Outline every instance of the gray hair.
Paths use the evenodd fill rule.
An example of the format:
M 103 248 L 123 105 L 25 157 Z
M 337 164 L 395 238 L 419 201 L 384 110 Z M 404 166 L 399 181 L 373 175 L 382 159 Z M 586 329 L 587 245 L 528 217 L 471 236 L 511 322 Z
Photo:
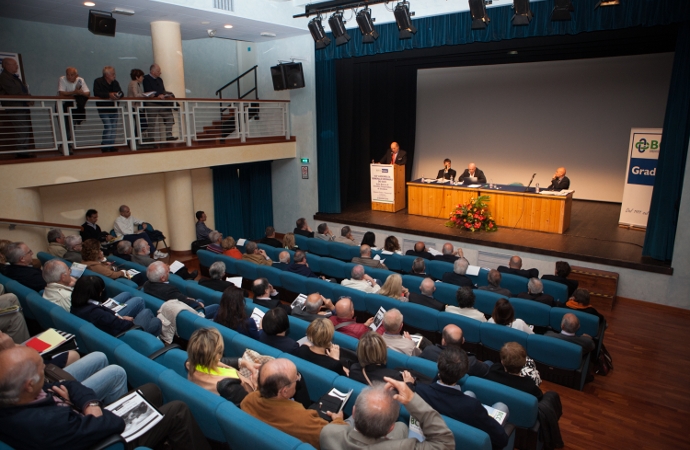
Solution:
M 279 261 L 280 263 L 289 264 L 290 262 L 290 253 L 286 251 L 282 251 L 279 255 Z
M 58 238 L 60 238 L 63 234 L 63 232 L 58 228 L 53 228 L 55 229 L 50 229 L 50 230 L 47 235 L 47 239 L 49 243 L 56 242 Z
M 543 291 L 543 285 L 542 281 L 537 278 L 531 278 L 528 282 L 528 292 L 531 294 L 541 294 Z
M 398 333 L 403 322 L 403 316 L 401 312 L 396 308 L 392 308 L 385 313 L 383 317 L 383 324 L 384 330 L 388 333 Z
M 433 296 L 433 294 L 435 290 L 435 284 L 434 282 L 431 278 L 427 277 L 426 278 L 425 277 L 420 285 L 420 290 L 421 294 L 428 296 Z
M 574 314 L 570 313 L 566 313 L 563 317 L 561 323 L 561 329 L 569 333 L 576 333 L 580 327 L 580 323 L 578 317 Z
M 117 246 L 117 250 L 119 254 L 127 254 L 132 247 L 132 246 L 131 242 L 123 240 L 119 242 Z
M 413 261 L 412 266 L 412 272 L 415 273 L 424 273 L 425 271 L 425 261 L 422 257 L 418 257 Z
M 307 300 L 305 304 L 305 311 L 308 313 L 313 314 L 317 314 L 323 304 L 323 301 L 320 295 L 318 297 L 314 296 L 316 299 L 316 301 L 311 301 L 309 300 L 313 297 L 312 296 L 311 294 L 307 299 Z
M 149 265 L 146 271 L 147 279 L 152 282 L 159 282 L 169 273 L 169 269 L 165 263 L 161 261 L 155 261 Z
M 252 254 L 256 251 L 258 247 L 257 243 L 252 241 L 248 241 L 245 245 L 245 254 Z
M 48 283 L 54 283 L 59 281 L 63 274 L 70 272 L 66 264 L 59 259 L 51 259 L 43 265 L 42 275 L 44 280 Z
M 500 272 L 499 272 L 495 269 L 491 269 L 487 275 L 487 281 L 490 286 L 499 287 L 500 287 L 501 279 L 502 277 Z
M 10 264 L 16 264 L 25 254 L 21 247 L 25 243 L 20 241 L 21 242 L 15 242 L 8 244 L 5 250 L 5 256 L 7 260 Z
M 388 434 L 398 417 L 400 412 L 400 403 L 393 398 L 394 392 L 385 388 L 385 383 L 375 382 L 371 386 L 363 389 L 357 397 L 355 404 L 355 408 L 354 421 L 356 429 L 364 435 L 371 438 L 381 438 Z
M 296 263 L 300 263 L 305 260 L 306 256 L 305 252 L 301 250 L 296 250 L 293 257 L 293 261 Z
M 341 228 L 341 236 L 346 237 L 351 232 L 351 228 L 349 226 L 345 226 Z
M 360 280 L 364 278 L 365 271 L 362 265 L 356 265 L 352 268 L 351 273 L 351 275 L 352 279 L 356 280 Z
M 29 380 L 36 384 L 41 378 L 38 372 L 38 368 L 34 361 L 29 359 L 25 359 L 17 363 L 7 370 L 4 379 L 0 380 L 0 406 L 4 407 L 8 407 L 16 405 L 19 399 L 24 384 Z
M 146 245 L 148 245 L 147 241 L 145 239 L 141 238 L 139 239 L 138 239 L 134 242 L 133 247 L 135 254 L 139 255 L 141 251 L 144 250 Z
M 77 235 L 70 235 L 65 237 L 65 244 L 66 248 L 70 251 L 73 251 L 74 248 L 82 243 L 82 239 L 81 236 Z
M 209 274 L 211 278 L 211 279 L 218 280 L 222 278 L 225 273 L 226 269 L 226 266 L 224 262 L 220 261 L 216 261 L 210 266 L 209 270 Z
M 454 261 L 453 273 L 454 272 L 460 275 L 465 275 L 467 270 L 469 266 L 469 262 L 464 258 L 458 258 L 458 259 Z
M 217 242 L 222 235 L 223 234 L 218 231 L 214 230 L 209 233 L 209 240 L 213 243 L 217 243 Z

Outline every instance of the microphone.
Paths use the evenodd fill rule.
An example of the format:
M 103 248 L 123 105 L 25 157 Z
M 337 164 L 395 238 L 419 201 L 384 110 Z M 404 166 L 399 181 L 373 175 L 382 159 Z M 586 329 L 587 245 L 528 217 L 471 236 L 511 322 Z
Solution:
M 535 172 L 532 176 L 530 181 L 528 185 L 525 189 L 525 192 L 529 192 L 528 191 L 536 175 L 536 173 Z

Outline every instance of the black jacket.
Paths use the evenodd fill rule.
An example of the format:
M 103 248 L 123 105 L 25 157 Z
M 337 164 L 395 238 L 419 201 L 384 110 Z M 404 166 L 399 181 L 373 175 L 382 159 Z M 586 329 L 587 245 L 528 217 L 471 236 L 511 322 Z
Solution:
M 470 278 L 464 275 L 460 275 L 453 272 L 445 272 L 441 280 L 444 284 L 445 283 L 456 285 L 462 287 L 466 286 L 471 288 L 475 288 L 474 284 Z
M 194 309 L 196 309 L 200 307 L 199 303 L 195 300 L 191 300 L 176 287 L 168 283 L 146 281 L 143 286 L 143 291 L 148 294 L 165 301 L 172 299 L 176 299 L 181 301 Z
M 475 169 L 475 174 L 474 176 L 478 179 L 478 183 L 486 183 L 487 181 L 486 177 L 482 170 L 478 168 Z M 460 178 L 470 177 L 471 176 L 468 169 L 464 169 L 466 170 L 460 175 Z
M 445 169 L 440 169 L 438 173 L 436 178 L 455 179 L 456 175 L 456 171 L 453 169 L 448 169 L 448 172 L 445 172 Z
M 439 311 L 445 311 L 446 304 L 435 299 L 431 297 L 428 297 L 422 294 L 410 293 L 409 298 L 409 302 L 432 308 Z
M 12 265 L 6 265 L 4 275 L 18 282 L 26 287 L 34 290 L 38 292 L 46 288 L 46 283 L 42 276 L 42 271 L 31 266 L 23 266 L 11 264 Z

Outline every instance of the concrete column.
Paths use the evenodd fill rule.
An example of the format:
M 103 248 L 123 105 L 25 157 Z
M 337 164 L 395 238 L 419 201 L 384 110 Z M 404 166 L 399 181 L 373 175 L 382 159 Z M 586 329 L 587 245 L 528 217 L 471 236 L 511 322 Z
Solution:
M 184 70 L 180 24 L 175 22 L 161 21 L 151 22 L 151 33 L 153 49 L 154 62 L 160 66 L 162 73 L 161 77 L 164 81 L 166 89 L 174 93 L 177 98 L 186 98 L 186 91 L 184 77 Z M 143 71 L 147 72 L 148 67 Z
M 196 240 L 196 235 L 194 215 L 192 179 L 190 170 L 181 170 L 183 171 L 167 172 L 164 174 L 165 180 L 165 192 L 167 216 L 169 235 L 169 245 L 173 251 L 182 252 L 191 252 L 191 243 Z

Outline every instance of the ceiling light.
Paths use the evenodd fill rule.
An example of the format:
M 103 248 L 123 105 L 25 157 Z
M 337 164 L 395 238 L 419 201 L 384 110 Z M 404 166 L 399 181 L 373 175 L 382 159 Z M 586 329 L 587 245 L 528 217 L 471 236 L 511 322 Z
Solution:
M 490 20 L 486 12 L 486 8 L 484 0 L 469 0 L 469 5 L 470 11 L 472 18 L 472 29 L 485 29 L 487 24 Z
M 350 37 L 346 30 L 342 11 L 337 11 L 328 19 L 329 26 L 335 38 L 336 45 L 342 45 L 347 43 L 350 39 Z
M 574 7 L 572 4 L 571 0 L 554 0 L 554 8 L 552 12 L 551 19 L 553 21 L 571 21 L 571 12 L 574 12 Z
M 362 42 L 366 44 L 368 43 L 372 43 L 378 38 L 379 34 L 375 29 L 373 23 L 375 19 L 371 19 L 371 11 L 368 7 L 359 11 L 356 16 L 356 20 L 363 37 Z
M 262 32 L 261 31 L 260 36 L 265 37 L 276 37 L 276 34 L 271 32 Z
M 115 7 L 110 11 L 113 13 L 130 16 L 132 16 L 136 13 L 133 10 L 119 7 Z
M 225 30 L 226 29 L 230 29 L 234 27 L 233 26 L 228 24 L 224 25 Z
M 532 19 L 533 15 L 530 9 L 529 0 L 513 0 L 513 6 L 515 14 L 512 19 L 512 25 L 528 25 Z
M 92 7 L 96 5 L 94 2 L 83 2 L 84 6 L 91 7 Z
M 211 23 L 208 21 L 202 21 L 201 24 L 203 25 L 207 25 Z
M 315 42 L 315 47 L 317 50 L 322 49 L 326 47 L 330 44 L 331 40 L 325 35 L 324 29 L 322 25 L 322 20 L 321 16 L 317 16 L 308 23 L 308 27 L 311 34 Z
M 410 39 L 417 31 L 416 27 L 411 23 L 411 18 L 414 14 L 414 12 L 410 13 L 409 8 L 409 2 L 403 1 L 396 5 L 394 12 L 395 19 L 399 30 L 399 39 Z

